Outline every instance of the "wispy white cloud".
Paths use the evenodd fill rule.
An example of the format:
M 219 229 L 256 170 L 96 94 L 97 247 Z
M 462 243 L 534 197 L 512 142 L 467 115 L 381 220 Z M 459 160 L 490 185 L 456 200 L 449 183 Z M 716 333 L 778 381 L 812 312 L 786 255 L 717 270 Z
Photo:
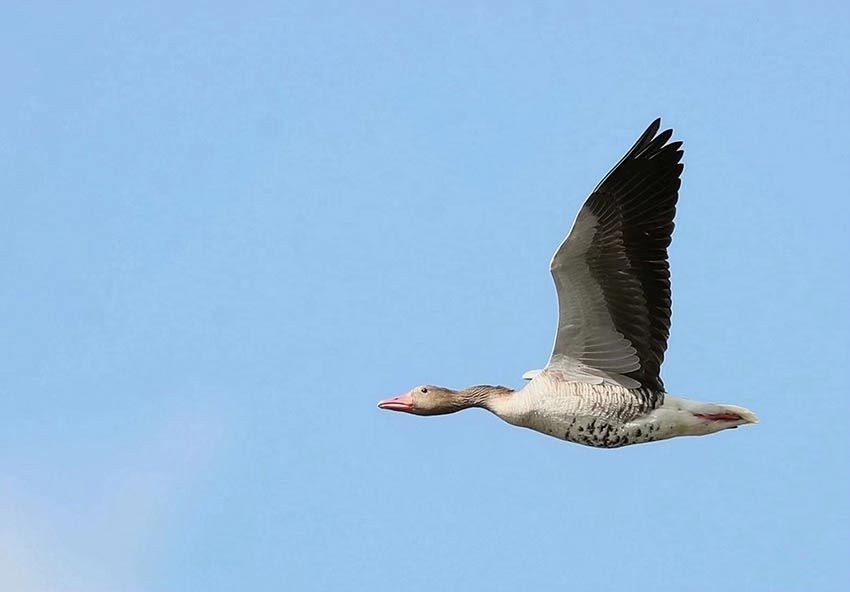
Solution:
M 61 491 L 49 492 L 35 491 L 30 483 L 8 477 L 0 480 L 0 589 L 24 592 L 141 590 L 158 559 L 155 543 L 169 527 L 175 511 L 192 493 L 193 487 L 213 466 L 216 451 L 222 444 L 224 422 L 220 416 L 195 411 L 172 415 L 140 438 L 133 453 L 112 461 L 100 471 L 94 496 L 80 509 L 70 508 Z

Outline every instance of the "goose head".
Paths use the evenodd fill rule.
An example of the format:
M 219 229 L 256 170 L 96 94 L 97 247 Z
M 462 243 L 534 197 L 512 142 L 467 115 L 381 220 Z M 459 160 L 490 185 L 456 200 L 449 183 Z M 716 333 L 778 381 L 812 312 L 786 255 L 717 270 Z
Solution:
M 409 413 L 419 415 L 438 415 L 452 413 L 469 406 L 459 392 L 447 388 L 430 385 L 420 385 L 401 395 L 383 400 L 378 403 L 378 408 Z
M 378 408 L 420 415 L 439 415 L 452 413 L 471 407 L 479 407 L 490 408 L 490 403 L 496 398 L 507 396 L 514 392 L 512 389 L 500 386 L 479 385 L 458 391 L 443 387 L 428 385 L 420 385 L 401 395 L 383 400 L 378 403 Z

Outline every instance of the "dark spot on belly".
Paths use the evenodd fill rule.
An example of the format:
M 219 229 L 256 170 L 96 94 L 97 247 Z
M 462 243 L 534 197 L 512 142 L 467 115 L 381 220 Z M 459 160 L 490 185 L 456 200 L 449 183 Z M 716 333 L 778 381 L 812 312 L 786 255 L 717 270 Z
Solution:
M 578 428 L 578 432 L 584 432 L 584 428 L 583 426 L 579 426 Z
M 642 431 L 639 427 L 635 432 L 635 436 L 638 437 L 642 436 Z

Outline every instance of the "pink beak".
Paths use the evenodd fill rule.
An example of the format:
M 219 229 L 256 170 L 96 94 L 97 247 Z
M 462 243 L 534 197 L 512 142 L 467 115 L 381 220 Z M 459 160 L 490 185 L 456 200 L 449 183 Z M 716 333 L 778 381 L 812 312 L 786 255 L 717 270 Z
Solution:
M 378 407 L 382 409 L 410 412 L 413 410 L 413 400 L 410 394 L 406 394 L 382 400 L 378 403 Z

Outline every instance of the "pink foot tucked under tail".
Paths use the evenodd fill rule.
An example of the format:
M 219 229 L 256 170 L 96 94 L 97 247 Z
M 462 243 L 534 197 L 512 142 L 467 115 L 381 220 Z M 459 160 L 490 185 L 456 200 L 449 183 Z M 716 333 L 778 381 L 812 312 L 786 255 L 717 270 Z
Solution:
M 740 415 L 735 413 L 725 412 L 723 413 L 694 413 L 695 416 L 705 420 L 720 421 L 739 421 L 745 419 Z

